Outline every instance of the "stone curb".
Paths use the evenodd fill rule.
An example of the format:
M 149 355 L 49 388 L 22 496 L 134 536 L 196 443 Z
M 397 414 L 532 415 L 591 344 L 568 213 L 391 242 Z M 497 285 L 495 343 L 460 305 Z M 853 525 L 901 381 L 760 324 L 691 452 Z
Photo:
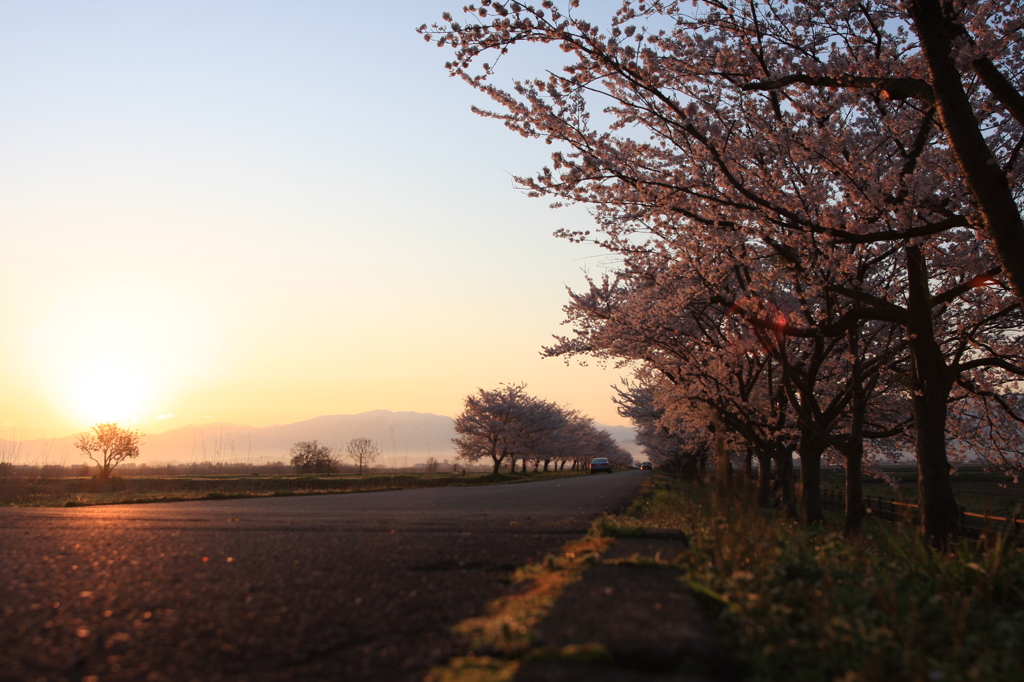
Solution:
M 618 538 L 603 554 L 600 562 L 586 570 L 581 580 L 567 587 L 536 631 L 537 652 L 525 660 L 513 678 L 518 682 L 556 682 L 586 680 L 617 682 L 647 681 L 708 682 L 731 682 L 738 678 L 735 668 L 696 598 L 679 579 L 680 572 L 661 561 L 671 561 L 687 549 L 686 535 L 677 530 L 649 529 L 637 537 Z

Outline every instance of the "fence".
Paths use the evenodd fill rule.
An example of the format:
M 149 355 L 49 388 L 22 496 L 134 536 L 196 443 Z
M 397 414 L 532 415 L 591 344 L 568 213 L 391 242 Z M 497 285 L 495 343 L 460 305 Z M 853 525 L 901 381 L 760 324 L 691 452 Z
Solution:
M 961 536 L 976 539 L 983 535 L 990 535 L 996 531 L 1016 536 L 1024 529 L 1024 518 L 1009 518 L 965 511 L 961 508 L 958 524 L 958 531 Z M 893 523 L 902 523 L 919 524 L 921 518 L 919 505 L 876 496 L 864 495 L 863 500 L 867 518 Z M 845 494 L 838 489 L 821 488 L 822 504 L 824 508 L 845 512 Z

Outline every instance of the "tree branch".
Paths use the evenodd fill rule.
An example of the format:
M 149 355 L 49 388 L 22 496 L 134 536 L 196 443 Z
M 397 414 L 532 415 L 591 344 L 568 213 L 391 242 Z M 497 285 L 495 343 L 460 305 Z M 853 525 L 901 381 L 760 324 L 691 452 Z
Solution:
M 741 86 L 744 91 L 760 91 L 781 89 L 793 84 L 801 84 L 819 87 L 879 89 L 887 98 L 896 100 L 917 99 L 932 104 L 934 99 L 932 87 L 925 80 L 910 78 L 866 77 L 845 74 L 837 77 L 827 76 L 812 76 L 808 74 L 792 74 L 768 81 L 757 81 Z

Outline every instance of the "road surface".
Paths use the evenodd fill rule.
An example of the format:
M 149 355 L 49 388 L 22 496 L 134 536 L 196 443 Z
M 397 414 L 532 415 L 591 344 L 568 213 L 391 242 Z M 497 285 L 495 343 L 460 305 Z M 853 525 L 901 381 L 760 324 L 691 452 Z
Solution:
M 585 531 L 594 515 L 624 505 L 635 495 L 647 472 L 633 472 L 487 487 L 424 489 L 375 493 L 53 509 L 0 508 L 0 680 L 317 680 L 416 680 L 455 651 L 449 629 L 459 621 L 481 613 L 487 602 L 512 590 L 507 577 L 516 566 L 539 559 Z

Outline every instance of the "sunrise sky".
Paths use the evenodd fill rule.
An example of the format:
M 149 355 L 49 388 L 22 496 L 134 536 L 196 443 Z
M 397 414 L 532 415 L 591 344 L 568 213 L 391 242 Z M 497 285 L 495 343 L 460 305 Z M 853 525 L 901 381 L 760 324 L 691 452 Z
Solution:
M 229 421 L 257 426 L 374 409 L 408 410 L 455 415 L 468 391 L 523 380 L 534 394 L 576 406 L 605 423 L 620 424 L 608 389 L 621 372 L 540 359 L 538 351 L 560 328 L 566 285 L 581 285 L 583 268 L 599 273 L 606 262 L 594 248 L 570 245 L 550 236 L 558 227 L 588 227 L 590 220 L 583 208 L 554 210 L 514 189 L 511 175 L 528 173 L 545 163 L 550 149 L 469 112 L 470 105 L 487 103 L 442 68 L 449 53 L 425 43 L 414 28 L 464 4 L 443 0 L 402 2 L 0 2 L 0 283 L 5 294 L 0 301 L 0 425 L 18 437 L 76 432 L 97 421 L 130 417 L 148 434 L 196 422 Z M 502 77 L 537 72 L 540 55 L 504 61 Z M 594 16 L 608 16 L 615 2 L 600 2 Z

